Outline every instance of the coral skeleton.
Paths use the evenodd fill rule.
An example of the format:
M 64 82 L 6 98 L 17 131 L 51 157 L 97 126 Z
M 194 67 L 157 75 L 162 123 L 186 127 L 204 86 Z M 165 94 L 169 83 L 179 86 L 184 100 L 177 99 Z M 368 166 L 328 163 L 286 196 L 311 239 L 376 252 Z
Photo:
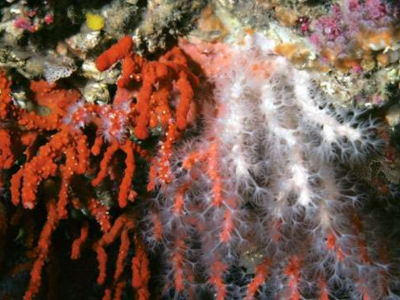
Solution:
M 245 37 L 242 44 L 227 45 L 181 42 L 181 46 L 192 59 L 198 62 L 214 85 L 213 107 L 204 107 L 204 133 L 183 143 L 172 154 L 171 165 L 174 179 L 169 185 L 159 181 L 160 191 L 154 202 L 156 217 L 150 216 L 155 225 L 150 241 L 163 243 L 167 250 L 165 261 L 169 263 L 170 271 L 167 275 L 167 285 L 179 293 L 193 294 L 201 286 L 211 287 L 215 292 L 215 299 L 255 299 L 258 291 L 262 299 L 391 299 L 393 284 L 390 280 L 391 265 L 379 255 L 385 247 L 384 242 L 363 219 L 360 208 L 368 201 L 351 177 L 351 171 L 342 166 L 353 167 L 363 162 L 367 154 L 380 151 L 382 142 L 375 136 L 380 124 L 369 118 L 363 118 L 363 111 L 355 109 L 351 112 L 332 104 L 331 99 L 321 93 L 313 82 L 313 74 L 294 68 L 287 59 L 276 55 L 273 42 L 256 33 Z M 229 275 L 235 265 L 243 266 L 255 276 L 245 287 L 229 282 Z M 198 282 L 199 274 L 208 279 Z M 366 236 L 374 236 L 370 244 Z

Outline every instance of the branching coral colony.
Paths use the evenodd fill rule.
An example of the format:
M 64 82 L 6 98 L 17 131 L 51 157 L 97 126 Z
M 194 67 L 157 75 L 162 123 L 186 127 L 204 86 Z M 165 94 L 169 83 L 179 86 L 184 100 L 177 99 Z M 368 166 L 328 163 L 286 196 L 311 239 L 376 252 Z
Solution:
M 283 58 L 274 53 L 274 43 L 257 34 L 245 37 L 242 44 L 231 46 L 220 44 L 209 45 L 202 43 L 195 45 L 183 42 L 181 46 L 194 60 L 198 62 L 215 85 L 214 100 L 216 106 L 206 111 L 204 134 L 176 148 L 172 160 L 172 169 L 175 179 L 171 184 L 164 185 L 154 202 L 157 212 L 155 216 L 155 240 L 163 241 L 167 250 L 165 260 L 171 269 L 168 275 L 176 292 L 197 293 L 198 273 L 203 274 L 203 283 L 215 292 L 215 299 L 254 299 L 259 291 L 260 299 L 397 299 L 393 291 L 397 287 L 388 258 L 390 254 L 385 245 L 384 235 L 367 222 L 368 216 L 360 214 L 360 207 L 367 201 L 352 182 L 349 173 L 342 172 L 340 165 L 354 166 L 363 161 L 368 153 L 380 151 L 381 142 L 375 138 L 378 124 L 371 119 L 361 120 L 362 112 L 356 109 L 350 112 L 335 106 L 313 86 L 313 76 L 305 71 L 296 70 Z M 256 274 L 241 287 L 230 282 L 232 271 L 238 264 Z M 159 228 L 163 229 L 161 236 L 157 234 Z
M 132 51 L 133 41 L 128 35 L 101 55 L 96 62 L 97 68 L 103 72 L 122 59 L 122 77 L 118 80 L 116 94 L 112 104 L 97 104 L 85 102 L 78 91 L 62 89 L 58 86 L 44 81 L 32 82 L 31 88 L 36 108 L 29 111 L 18 106 L 11 94 L 11 83 L 4 71 L 0 72 L 1 104 L 1 136 L 0 167 L 2 174 L 2 187 L 10 190 L 12 203 L 18 207 L 10 222 L 15 225 L 22 222 L 22 217 L 29 216 L 29 211 L 43 202 L 47 210 L 47 218 L 34 251 L 29 284 L 24 299 L 32 299 L 40 291 L 42 270 L 49 255 L 53 233 L 64 219 L 68 218 L 71 213 L 68 208 L 84 211 L 96 220 L 104 234 L 93 246 L 99 263 L 98 285 L 107 285 L 103 299 L 120 299 L 126 280 L 125 261 L 132 243 L 135 249 L 132 259 L 132 286 L 136 291 L 138 299 L 144 300 L 149 298 L 148 284 L 149 278 L 148 259 L 141 236 L 135 229 L 138 213 L 127 207 L 128 202 L 134 202 L 137 194 L 132 183 L 135 174 L 136 158 L 151 160 L 151 153 L 141 146 L 139 140 L 147 140 L 150 130 L 163 132 L 157 155 L 152 161 L 153 175 L 168 183 L 170 174 L 168 164 L 173 142 L 185 128 L 193 101 L 193 88 L 197 83 L 197 78 L 188 70 L 186 58 L 179 48 L 174 48 L 156 61 L 147 61 Z M 117 239 L 121 240 L 113 279 L 107 280 L 107 247 Z M 79 259 L 82 246 L 88 237 L 89 223 L 83 222 L 80 235 L 72 244 L 71 259 Z M 109 212 L 111 205 L 96 194 L 106 189 L 117 200 L 119 208 L 125 210 L 112 221 Z M 118 169 L 119 162 L 115 156 L 118 151 L 125 154 L 125 168 L 121 175 Z M 27 249 L 32 245 L 32 236 L 27 229 Z M 11 171 L 11 185 L 7 184 L 6 169 Z M 5 230 L 5 218 L 1 217 L 0 234 Z M 119 185 L 116 195 L 113 191 L 115 183 Z M 3 204 L 0 208 L 0 217 L 4 211 Z M 102 155 L 102 160 L 95 158 Z
M 140 300 L 150 299 L 150 262 L 148 254 L 159 245 L 163 250 L 162 263 L 165 267 L 164 292 L 196 299 L 204 292 L 206 299 L 342 299 L 396 299 L 397 273 L 390 262 L 396 259 L 396 252 L 386 245 L 385 233 L 369 221 L 372 217 L 361 208 L 369 201 L 357 188 L 348 169 L 362 162 L 369 153 L 378 153 L 382 145 L 375 136 L 379 126 L 374 120 L 362 117 L 363 112 L 355 109 L 350 112 L 335 106 L 313 85 L 313 75 L 296 69 L 284 58 L 274 54 L 274 42 L 252 33 L 236 46 L 180 43 L 185 52 L 200 65 L 214 86 L 212 105 L 203 100 L 204 128 L 198 135 L 175 146 L 176 141 L 191 121 L 195 112 L 194 87 L 199 84 L 198 78 L 189 71 L 186 55 L 176 47 L 155 61 L 149 61 L 133 52 L 133 41 L 128 35 L 102 54 L 95 63 L 99 71 L 105 71 L 122 60 L 122 72 L 112 104 L 89 103 L 75 90 L 67 90 L 44 81 L 31 82 L 33 109 L 21 108 L 11 95 L 11 82 L 5 71 L 0 72 L 0 138 L 0 163 L 3 198 L 17 207 L 10 221 L 6 220 L 7 205 L 0 203 L 0 237 L 4 236 L 8 225 L 22 224 L 25 229 L 24 242 L 29 251 L 30 263 L 15 268 L 30 268 L 30 278 L 24 299 L 32 299 L 40 293 L 44 266 L 52 251 L 52 237 L 65 220 L 82 210 L 87 216 L 70 247 L 72 260 L 80 259 L 84 246 L 91 245 L 98 260 L 97 285 L 104 287 L 103 299 L 121 299 L 128 281 Z M 41 207 L 46 208 L 47 216 L 36 245 L 30 212 Z M 147 192 L 134 182 L 143 171 L 136 168 L 139 161 L 148 162 Z M 109 269 L 107 249 L 119 239 L 120 243 L 114 267 Z M 160 140 L 154 154 L 144 143 L 158 133 Z M 96 239 L 94 224 L 95 219 L 102 233 Z M 148 191 L 157 195 L 148 200 Z M 139 226 L 141 219 L 147 226 Z

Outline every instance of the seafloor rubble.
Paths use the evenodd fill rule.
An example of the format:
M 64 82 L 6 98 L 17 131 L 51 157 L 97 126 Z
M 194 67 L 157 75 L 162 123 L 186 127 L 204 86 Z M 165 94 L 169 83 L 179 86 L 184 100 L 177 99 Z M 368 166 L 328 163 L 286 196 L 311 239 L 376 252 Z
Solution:
M 280 299 L 284 300 L 321 299 L 400 300 L 400 5 L 395 0 L 111 0 L 3 0 L 0 8 L 0 299 L 218 299 Z

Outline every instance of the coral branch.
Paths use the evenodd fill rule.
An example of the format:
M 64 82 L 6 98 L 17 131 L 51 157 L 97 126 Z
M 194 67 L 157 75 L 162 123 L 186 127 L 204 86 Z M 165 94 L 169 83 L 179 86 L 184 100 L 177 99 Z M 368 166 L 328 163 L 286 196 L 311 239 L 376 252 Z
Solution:
M 270 260 L 266 260 L 257 266 L 255 275 L 253 279 L 250 283 L 247 289 L 247 293 L 245 299 L 246 300 L 253 300 L 256 294 L 259 287 L 266 281 L 268 274 L 268 270 L 271 264 Z
M 134 239 L 135 245 L 135 254 L 132 260 L 132 287 L 136 289 L 137 297 L 140 300 L 148 300 L 150 297 L 150 293 L 148 288 L 149 278 L 150 280 L 149 260 L 147 256 L 143 242 L 135 235 Z
M 114 45 L 98 57 L 96 61 L 96 66 L 99 71 L 104 71 L 108 69 L 114 64 L 125 57 L 131 52 L 133 45 L 133 41 L 131 37 L 130 36 L 126 36 L 120 40 Z
M 211 275 L 209 281 L 215 288 L 216 290 L 216 300 L 224 300 L 226 296 L 226 284 L 224 283 L 223 276 L 227 269 L 227 266 L 220 261 L 214 261 L 211 267 Z
M 38 293 L 41 283 L 41 275 L 43 267 L 47 258 L 49 254 L 49 250 L 51 243 L 51 237 L 58 224 L 58 219 L 57 215 L 56 206 L 54 199 L 50 199 L 46 204 L 47 208 L 47 220 L 43 228 L 41 233 L 36 251 L 37 253 L 37 257 L 33 265 L 31 273 L 31 278 L 29 282 L 28 288 L 23 299 L 30 300 Z
M 87 239 L 89 231 L 89 223 L 87 222 L 85 222 L 82 227 L 80 232 L 80 236 L 76 239 L 74 241 L 72 245 L 71 258 L 73 260 L 79 259 L 81 255 L 81 249 L 82 245 Z
M 3 70 L 0 70 L 0 120 L 4 120 L 6 118 L 10 108 L 10 103 L 12 102 L 12 98 L 10 93 L 11 91 L 11 82 L 7 79 L 6 74 Z
M 134 193 L 134 192 L 131 188 L 132 180 L 134 175 L 135 169 L 135 163 L 134 152 L 135 148 L 134 144 L 130 141 L 128 140 L 121 148 L 126 154 L 126 159 L 125 161 L 126 167 L 124 176 L 121 182 L 119 194 L 118 199 L 120 208 L 124 208 L 127 204 L 128 195 Z

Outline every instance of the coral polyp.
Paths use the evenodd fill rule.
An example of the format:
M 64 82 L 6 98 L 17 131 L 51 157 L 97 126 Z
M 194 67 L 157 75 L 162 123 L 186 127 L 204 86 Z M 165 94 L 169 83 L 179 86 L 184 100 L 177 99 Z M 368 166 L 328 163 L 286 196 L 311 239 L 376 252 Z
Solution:
M 7 0 L 0 3 L 0 300 L 64 300 L 70 299 L 135 300 L 400 300 L 400 201 L 400 112 L 398 100 L 400 93 L 400 7 L 395 1 L 365 0 L 298 1 L 292 0 L 90 0 L 68 1 Z
M 275 56 L 274 42 L 256 34 L 245 37 L 242 45 L 194 45 L 183 43 L 183 47 L 205 70 L 215 84 L 214 99 L 217 108 L 214 113 L 208 113 L 203 134 L 178 148 L 172 158 L 174 181 L 160 189 L 161 193 L 155 202 L 166 240 L 175 235 L 179 237 L 175 242 L 166 243 L 167 252 L 165 261 L 171 261 L 171 280 L 175 277 L 175 290 L 182 291 L 179 276 L 203 271 L 216 292 L 216 299 L 233 298 L 247 292 L 246 300 L 255 298 L 255 293 L 224 282 L 230 268 L 237 264 L 245 266 L 249 249 L 253 249 L 256 256 L 254 281 L 261 277 L 263 282 L 251 283 L 248 288 L 264 289 L 272 299 L 298 299 L 303 295 L 308 299 L 319 297 L 350 297 L 354 299 L 379 299 L 392 293 L 393 283 L 390 278 L 392 265 L 377 255 L 385 244 L 374 228 L 365 223 L 360 209 L 369 201 L 351 177 L 351 169 L 364 162 L 367 155 L 382 151 L 383 143 L 378 137 L 379 125 L 374 120 L 363 117 L 359 110 L 348 111 L 332 105 L 332 101 L 317 89 L 312 74 L 295 69 L 284 57 Z M 223 58 L 226 63 L 224 69 L 214 70 L 213 55 Z M 183 258 L 181 263 L 174 262 L 178 251 Z M 199 239 L 201 243 L 196 250 L 192 248 Z M 186 282 L 188 288 L 196 286 L 194 282 Z M 378 242 L 368 243 L 367 236 Z M 343 286 L 339 293 L 336 289 L 338 285 Z

